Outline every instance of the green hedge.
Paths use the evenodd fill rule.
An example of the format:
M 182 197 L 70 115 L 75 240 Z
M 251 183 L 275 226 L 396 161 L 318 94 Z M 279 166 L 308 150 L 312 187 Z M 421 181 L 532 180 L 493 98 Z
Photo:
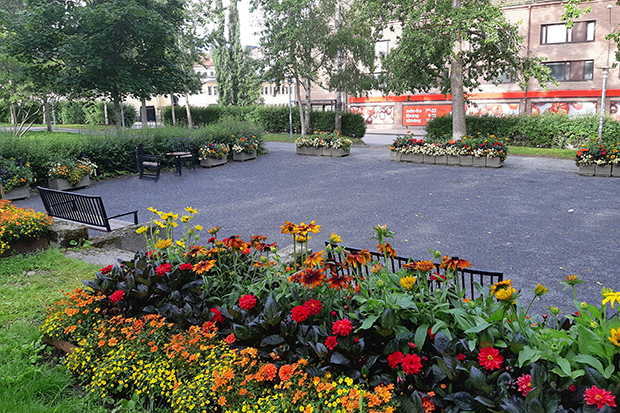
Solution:
M 96 134 L 86 134 L 31 132 L 19 138 L 12 137 L 10 133 L 0 133 L 0 153 L 9 158 L 22 159 L 31 164 L 36 180 L 39 184 L 46 184 L 47 165 L 58 156 L 78 158 L 83 150 L 89 159 L 98 165 L 98 175 L 104 177 L 135 171 L 135 146 L 142 143 L 147 153 L 163 156 L 164 166 L 173 167 L 173 160 L 164 154 L 171 151 L 171 138 L 189 137 L 194 156 L 198 156 L 198 149 L 209 142 L 234 143 L 234 135 L 238 135 L 240 131 L 252 134 L 262 139 L 263 131 L 250 123 L 225 120 L 217 124 L 192 130 L 171 127 L 116 131 L 109 131 Z
M 225 119 L 251 122 L 257 124 L 269 133 L 288 133 L 290 129 L 289 110 L 288 106 L 248 106 L 238 107 L 234 106 L 226 107 L 214 105 L 206 107 L 190 107 L 193 123 L 197 126 L 203 126 L 210 125 Z M 366 126 L 363 118 L 360 114 L 343 113 L 341 135 L 351 137 L 362 138 L 366 131 Z M 335 113 L 330 111 L 312 111 L 310 119 L 311 130 L 333 131 L 335 123 Z M 175 118 L 177 123 L 181 125 L 187 125 L 187 115 L 185 107 L 175 107 Z M 292 113 L 293 133 L 300 133 L 301 128 L 299 112 L 298 108 L 293 108 Z M 164 112 L 164 123 L 172 125 L 172 115 L 171 108 L 167 107 Z
M 549 148 L 557 148 L 578 147 L 589 138 L 598 136 L 598 132 L 600 117 L 596 115 L 570 117 L 559 114 L 548 113 L 540 116 L 523 115 L 506 117 L 478 116 L 466 116 L 467 135 L 487 134 L 509 139 L 510 144 L 519 146 Z M 426 129 L 428 138 L 432 139 L 452 134 L 452 117 L 449 115 L 435 119 L 429 123 Z M 620 135 L 620 123 L 606 116 L 603 127 L 603 137 L 615 138 Z

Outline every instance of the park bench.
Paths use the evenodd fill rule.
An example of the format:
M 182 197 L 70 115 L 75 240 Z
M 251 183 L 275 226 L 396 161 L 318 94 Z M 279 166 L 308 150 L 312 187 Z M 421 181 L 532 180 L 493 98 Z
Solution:
M 62 220 L 67 221 L 80 223 L 91 229 L 101 231 L 110 232 L 116 229 L 138 224 L 137 217 L 137 211 L 111 216 L 107 215 L 101 196 L 85 195 L 39 187 L 38 190 L 45 208 L 49 216 Z M 117 218 L 130 215 L 133 215 L 133 222 L 128 222 Z
M 503 281 L 504 277 L 503 273 L 464 268 L 457 271 L 461 287 L 465 292 L 465 298 L 475 299 L 481 295 L 477 289 L 476 284 L 488 289 L 494 283 Z M 373 262 L 378 262 L 394 273 L 399 272 L 403 265 L 416 260 L 408 258 L 397 256 L 393 258 L 388 256 L 388 263 L 386 264 L 383 254 L 371 251 L 370 254 Z M 338 254 L 333 250 L 338 246 L 335 244 L 331 244 L 332 250 L 327 256 L 327 261 L 342 263 L 345 259 L 345 253 Z M 336 271 L 342 274 L 353 275 L 356 268 L 346 267 L 339 267 Z M 361 274 L 367 278 L 369 275 L 370 269 L 368 265 L 360 267 Z M 362 249 L 342 246 L 347 252 L 355 254 L 359 253 Z M 431 291 L 440 287 L 440 283 L 435 281 L 430 281 L 429 286 Z M 434 272 L 442 275 L 446 272 L 440 268 L 440 264 L 436 263 Z M 329 240 L 324 243 L 330 245 Z M 456 256 L 451 258 L 458 259 Z

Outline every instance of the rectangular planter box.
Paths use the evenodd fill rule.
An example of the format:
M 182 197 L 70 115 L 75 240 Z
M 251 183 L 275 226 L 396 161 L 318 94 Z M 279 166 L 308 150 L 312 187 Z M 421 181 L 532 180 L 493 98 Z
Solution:
M 460 157 L 458 156 L 452 156 L 448 155 L 447 158 L 447 164 L 450 165 L 459 165 L 460 163 Z
M 30 189 L 29 185 L 24 185 L 24 186 L 13 188 L 11 191 L 7 192 L 2 191 L 2 198 L 8 200 L 12 200 L 29 198 L 30 196 Z
M 308 147 L 306 147 L 306 155 L 313 156 L 321 156 L 322 150 L 322 148 Z
M 399 162 L 401 161 L 402 154 L 398 152 L 395 152 L 391 151 L 390 154 L 390 161 L 394 161 Z
M 609 177 L 612 176 L 612 166 L 610 165 L 595 165 L 595 168 L 594 175 L 597 176 Z
M 424 155 L 422 154 L 410 154 L 411 158 L 411 162 L 420 164 L 424 163 Z
M 321 156 L 330 157 L 332 156 L 332 149 L 330 148 L 322 148 L 320 149 L 321 153 L 320 154 Z
M 612 177 L 620 177 L 620 165 L 613 165 L 612 168 Z
M 401 154 L 400 159 L 401 162 L 413 162 L 413 154 Z
M 227 157 L 224 157 L 220 159 L 214 158 L 208 158 L 201 160 L 200 161 L 200 166 L 204 167 L 205 168 L 210 168 L 216 166 L 222 165 L 227 163 Z
M 473 166 L 473 156 L 462 155 L 458 157 L 460 160 L 459 165 L 464 166 Z
M 472 166 L 475 167 L 486 167 L 486 157 L 475 157 L 474 155 L 472 162 Z
M 590 176 L 594 176 L 595 170 L 595 165 L 581 165 L 580 163 L 579 168 L 579 175 Z
M 435 164 L 442 165 L 446 165 L 448 162 L 448 156 L 446 155 L 439 155 L 435 156 Z
M 309 149 L 311 148 L 304 146 L 297 146 L 296 149 L 296 153 L 299 155 L 309 155 Z
M 249 154 L 244 152 L 238 153 L 233 153 L 233 159 L 234 161 L 243 162 L 248 160 L 255 159 L 257 155 L 255 150 L 253 153 Z
M 341 148 L 337 148 L 337 149 L 332 148 L 331 151 L 331 157 L 343 157 L 348 156 L 350 155 L 350 151 L 351 150 L 347 151 Z
M 90 185 L 90 179 L 89 175 L 84 176 L 76 185 L 72 186 L 69 184 L 67 180 L 63 179 L 48 179 L 48 187 L 51 189 L 62 190 L 83 188 Z
M 486 158 L 486 167 L 497 168 L 498 168 L 503 166 L 503 161 L 498 157 L 493 157 L 489 158 Z
M 429 164 L 434 165 L 435 163 L 435 158 L 437 158 L 433 155 L 423 155 L 423 163 L 425 164 Z

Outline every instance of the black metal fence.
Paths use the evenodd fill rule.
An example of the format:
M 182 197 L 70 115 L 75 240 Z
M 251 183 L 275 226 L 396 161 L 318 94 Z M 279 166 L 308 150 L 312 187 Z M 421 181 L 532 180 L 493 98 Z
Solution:
M 474 285 L 476 283 L 483 287 L 488 287 L 497 282 L 503 281 L 504 277 L 503 273 L 479 270 L 468 268 L 462 269 L 458 268 L 457 273 L 461 288 L 465 293 L 465 298 L 475 299 L 481 295 Z M 403 265 L 417 260 L 397 256 L 393 257 L 388 256 L 387 264 L 383 254 L 370 251 L 371 262 L 377 262 L 386 267 L 392 272 L 397 272 L 402 269 Z M 356 271 L 361 271 L 362 275 L 369 276 L 370 272 L 370 265 L 364 265 L 357 270 L 348 266 L 338 266 L 334 271 L 340 272 L 341 274 L 354 275 Z M 325 245 L 331 245 L 331 251 L 326 256 L 328 261 L 332 261 L 336 263 L 343 263 L 346 257 L 344 251 L 340 253 L 336 253 L 335 248 L 338 246 L 326 240 Z M 438 289 L 442 282 L 429 279 L 429 286 L 431 290 Z M 440 263 L 434 263 L 435 267 L 435 271 L 431 274 L 445 275 L 445 270 L 440 267 Z M 342 246 L 343 249 L 352 254 L 357 254 L 363 250 L 346 246 Z M 454 260 L 459 259 L 456 257 L 452 257 Z

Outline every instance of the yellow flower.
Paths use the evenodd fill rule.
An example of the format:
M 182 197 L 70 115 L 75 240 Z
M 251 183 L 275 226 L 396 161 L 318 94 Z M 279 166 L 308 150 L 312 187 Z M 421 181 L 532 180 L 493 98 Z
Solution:
M 185 223 L 190 222 L 188 221 L 192 218 L 190 216 L 184 215 L 181 218 L 181 222 Z
M 161 212 L 156 210 L 155 208 L 151 207 L 147 208 L 147 209 L 155 214 L 161 215 Z
M 137 234 L 141 234 L 147 231 L 147 227 L 145 226 L 141 226 L 143 227 L 138 228 L 136 231 Z
M 616 301 L 619 305 L 620 303 L 620 291 L 618 292 L 614 292 L 610 289 L 606 290 L 604 288 L 603 293 L 604 300 L 602 302 L 603 305 L 606 305 L 607 301 L 611 303 L 612 309 L 614 308 L 614 304 Z
M 537 296 L 541 296 L 549 292 L 549 291 L 546 287 L 539 283 L 538 283 L 534 291 L 534 294 Z
M 411 290 L 414 286 L 417 280 L 416 278 L 410 275 L 411 276 L 407 276 L 400 279 L 400 285 L 407 290 Z
M 610 332 L 611 335 L 612 336 L 607 338 L 615 345 L 619 347 L 620 347 L 620 328 L 614 329 L 612 328 Z
M 193 208 L 189 207 L 186 207 L 185 210 L 186 211 L 192 214 L 196 214 L 197 212 L 197 210 Z
M 516 291 L 513 287 L 509 287 L 509 288 L 498 290 L 496 293 L 496 298 L 501 301 L 508 301 L 513 299 L 513 296 Z
M 197 231 L 200 231 L 204 228 L 200 225 L 196 225 L 195 228 Z
M 154 220 L 153 222 L 158 226 L 161 228 L 165 228 L 165 224 L 158 220 Z
M 491 287 L 490 290 L 491 295 L 496 296 L 497 296 L 498 291 L 507 289 L 512 288 L 512 283 L 510 279 L 503 281 L 494 283 Z
M 185 246 L 184 242 L 181 240 L 175 241 L 175 243 L 180 247 L 184 248 Z
M 155 244 L 155 248 L 161 249 L 165 249 L 172 245 L 172 241 L 171 239 L 167 239 L 165 240 L 161 239 Z
M 338 243 L 342 242 L 342 238 L 338 235 L 332 232 L 331 236 L 329 237 L 328 241 L 332 243 Z

